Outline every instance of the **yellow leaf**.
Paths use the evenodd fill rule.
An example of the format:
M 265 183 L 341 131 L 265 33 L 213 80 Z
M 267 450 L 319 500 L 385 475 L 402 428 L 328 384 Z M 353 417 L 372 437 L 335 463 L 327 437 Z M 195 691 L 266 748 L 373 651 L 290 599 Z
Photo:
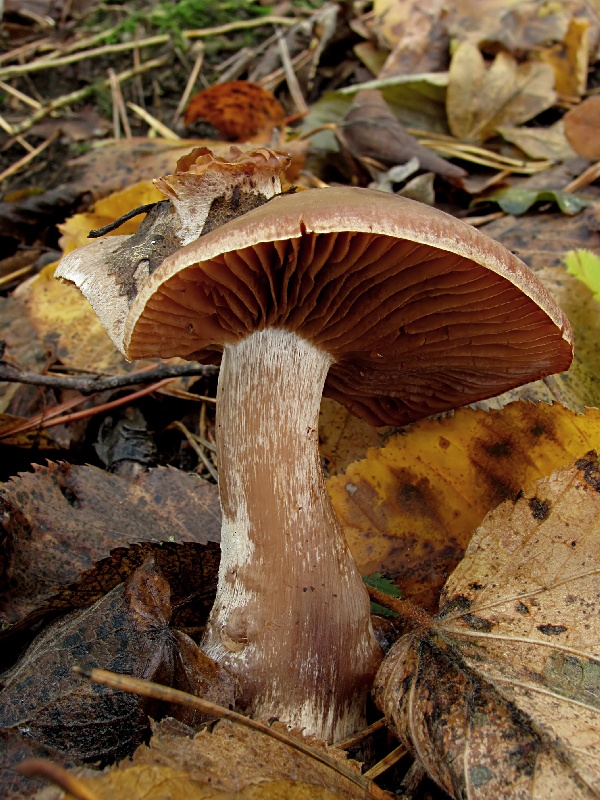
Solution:
M 96 202 L 93 210 L 74 215 L 58 226 L 62 234 L 60 242 L 64 255 L 90 242 L 88 236 L 90 231 L 103 227 L 121 217 L 137 207 L 166 199 L 164 195 L 155 187 L 152 181 L 146 180 L 114 193 Z M 143 217 L 141 215 L 127 221 L 120 227 L 108 235 L 129 235 L 136 231 Z
M 60 283 L 54 279 L 55 263 L 44 268 L 33 282 L 28 287 L 26 302 L 31 320 L 43 339 L 53 350 L 56 357 L 63 363 L 81 369 L 93 369 L 99 372 L 108 371 L 128 371 L 132 368 L 117 350 L 98 320 L 96 315 L 87 301 L 73 286 Z M 137 362 L 138 369 L 142 362 Z
M 485 412 L 466 408 L 458 410 L 452 418 L 422 420 L 392 438 L 380 449 L 369 449 L 366 459 L 351 464 L 344 474 L 328 479 L 328 489 L 354 556 L 363 575 L 382 572 L 393 576 L 405 596 L 435 610 L 440 589 L 450 570 L 456 566 L 473 532 L 490 510 L 507 498 L 515 498 L 527 485 L 593 448 L 600 448 L 600 409 L 590 409 L 583 415 L 578 415 L 560 406 L 517 402 L 502 409 Z
M 587 82 L 589 42 L 589 21 L 584 19 L 572 18 L 564 40 L 540 51 L 538 55 L 539 60 L 551 66 L 555 73 L 555 88 L 560 97 L 572 99 L 581 96 L 585 91 Z

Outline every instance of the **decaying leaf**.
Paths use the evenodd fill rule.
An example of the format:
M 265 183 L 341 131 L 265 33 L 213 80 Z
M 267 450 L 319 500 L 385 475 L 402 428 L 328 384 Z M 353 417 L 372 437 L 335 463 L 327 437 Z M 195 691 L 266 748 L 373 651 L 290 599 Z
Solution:
M 4 628 L 23 622 L 31 614 L 40 614 L 56 597 L 56 608 L 81 605 L 96 599 L 94 592 L 102 592 L 113 586 L 129 573 L 124 556 L 100 567 L 95 562 L 108 558 L 112 550 L 138 542 L 197 542 L 204 556 L 197 558 L 199 568 L 205 566 L 206 588 L 210 589 L 216 578 L 220 517 L 217 487 L 189 474 L 170 468 L 159 468 L 135 477 L 125 477 L 108 473 L 95 467 L 51 464 L 13 478 L 1 487 L 0 503 L 3 513 L 2 580 L 5 590 L 0 597 L 0 619 Z M 75 582 L 84 581 L 77 603 Z M 140 565 L 133 556 L 133 566 Z
M 465 141 L 483 141 L 493 135 L 498 127 L 504 125 L 517 125 L 527 121 L 553 105 L 556 99 L 553 69 L 547 64 L 528 62 L 521 64 L 507 52 L 499 52 L 488 68 L 479 49 L 471 42 L 463 42 L 454 52 L 450 66 L 447 99 L 448 122 L 453 135 Z
M 186 125 L 201 121 L 207 122 L 215 128 L 223 138 L 229 141 L 243 142 L 258 139 L 269 143 L 274 129 L 283 127 L 285 118 L 284 109 L 274 95 L 257 84 L 242 80 L 236 80 L 214 85 L 192 96 L 185 113 L 185 121 Z
M 100 143 L 98 147 L 70 161 L 69 166 L 75 168 L 79 173 L 74 185 L 90 192 L 97 197 L 121 190 L 141 180 L 151 180 L 157 176 L 171 173 L 174 165 L 180 157 L 187 155 L 194 147 L 209 146 L 218 156 L 227 155 L 231 144 L 218 142 L 207 139 L 187 139 L 171 140 L 156 138 L 133 137 L 133 138 Z
M 264 734 L 226 721 L 219 722 L 211 731 L 205 730 L 196 734 L 172 720 L 165 720 L 154 726 L 154 734 L 148 745 L 141 745 L 132 757 L 133 766 L 160 766 L 185 771 L 191 779 L 199 784 L 209 784 L 214 790 L 233 794 L 242 791 L 244 787 L 269 781 L 300 781 L 331 791 L 348 800 L 362 796 L 359 787 L 332 769 Z M 345 752 L 328 746 L 325 753 L 359 774 L 359 764 L 347 759 Z M 322 745 L 308 741 L 311 747 L 322 749 Z
M 376 701 L 401 739 L 420 759 L 431 776 L 454 797 L 487 800 L 520 798 L 586 800 L 600 796 L 600 468 L 594 452 L 532 485 L 516 502 L 508 501 L 490 513 L 474 535 L 464 558 L 444 587 L 441 609 L 429 628 L 403 636 L 386 657 L 377 678 Z
M 537 55 L 542 62 L 550 65 L 555 73 L 555 87 L 559 97 L 572 99 L 577 98 L 585 92 L 588 77 L 589 57 L 589 22 L 581 18 L 572 18 L 563 39 L 547 48 L 542 49 Z
M 166 766 L 151 766 L 137 767 L 127 766 L 117 770 L 112 770 L 96 778 L 86 777 L 79 778 L 79 783 L 91 792 L 96 800 L 159 800 L 248 800 L 338 800 L 341 796 L 326 789 L 298 781 L 266 781 L 262 783 L 245 787 L 233 793 L 215 790 L 210 784 L 201 784 L 191 779 L 188 773 Z M 70 799 L 72 796 L 59 792 L 52 796 L 52 800 Z
M 229 679 L 229 697 L 219 690 L 227 680 L 223 669 L 215 664 L 209 680 L 202 676 L 202 659 L 209 661 L 186 636 L 170 630 L 171 607 L 168 583 L 155 571 L 154 562 L 150 559 L 125 582 L 114 589 L 90 608 L 73 613 L 52 625 L 39 635 L 14 667 L 2 676 L 3 689 L 0 698 L 0 728 L 13 729 L 25 734 L 31 741 L 63 751 L 77 761 L 108 762 L 125 757 L 142 741 L 148 726 L 147 714 L 157 715 L 159 708 L 153 701 L 83 681 L 72 673 L 71 667 L 76 664 L 99 667 L 170 685 L 180 683 L 184 690 L 217 692 L 217 696 L 228 703 L 233 701 L 233 681 Z
M 0 797 L 10 800 L 14 798 L 29 797 L 44 786 L 43 782 L 34 778 L 27 777 L 15 771 L 14 766 L 22 760 L 33 758 L 46 759 L 64 766 L 72 766 L 76 763 L 59 750 L 35 742 L 27 738 L 27 736 L 14 729 L 0 730 Z
M 375 0 L 373 7 L 375 33 L 384 45 L 392 51 L 378 76 L 382 78 L 400 74 L 412 74 L 443 71 L 447 68 L 449 37 L 442 17 L 447 9 L 441 0 Z
M 460 408 L 451 419 L 421 420 L 390 439 L 382 449 L 370 449 L 365 459 L 350 465 L 344 474 L 328 479 L 328 488 L 348 542 L 363 575 L 381 572 L 393 576 L 404 596 L 432 610 L 436 609 L 440 588 L 461 557 L 472 533 L 490 510 L 507 498 L 515 499 L 524 487 L 593 448 L 600 448 L 600 410 L 590 409 L 580 417 L 559 405 L 513 403 L 500 411 L 486 412 Z

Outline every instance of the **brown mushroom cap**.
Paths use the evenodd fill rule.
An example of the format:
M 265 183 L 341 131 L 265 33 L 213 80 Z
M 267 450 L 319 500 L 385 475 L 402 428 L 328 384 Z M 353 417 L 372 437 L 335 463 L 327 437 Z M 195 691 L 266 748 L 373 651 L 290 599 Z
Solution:
M 494 396 L 518 385 L 567 369 L 572 357 L 572 333 L 567 319 L 542 285 L 519 259 L 472 227 L 440 211 L 402 197 L 356 188 L 327 188 L 278 197 L 203 236 L 169 256 L 149 278 L 133 302 L 126 321 L 123 347 L 129 358 L 180 356 L 218 362 L 223 344 L 239 341 L 253 331 L 273 327 L 291 330 L 334 356 L 324 392 L 373 424 L 406 424 L 422 417 Z

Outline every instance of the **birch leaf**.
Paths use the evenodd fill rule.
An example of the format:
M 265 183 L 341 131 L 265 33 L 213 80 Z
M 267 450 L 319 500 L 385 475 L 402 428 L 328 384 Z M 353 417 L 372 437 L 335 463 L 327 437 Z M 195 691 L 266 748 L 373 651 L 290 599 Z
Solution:
M 401 740 L 420 758 L 431 776 L 453 796 L 473 800 L 562 798 L 584 800 L 600 797 L 600 466 L 595 451 L 536 483 L 516 502 L 507 501 L 489 514 L 473 537 L 464 558 L 444 587 L 441 610 L 429 628 L 403 636 L 386 658 L 376 680 L 376 700 Z

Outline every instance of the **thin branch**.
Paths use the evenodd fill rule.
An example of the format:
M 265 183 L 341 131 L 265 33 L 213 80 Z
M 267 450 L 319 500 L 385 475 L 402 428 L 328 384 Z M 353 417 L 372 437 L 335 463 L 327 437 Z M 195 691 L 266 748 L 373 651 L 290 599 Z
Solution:
M 291 27 L 301 21 L 299 18 L 293 18 L 274 16 L 265 16 L 250 20 L 241 20 L 222 25 L 209 28 L 187 30 L 183 32 L 183 36 L 188 39 L 201 38 L 206 38 L 229 33 L 234 31 L 269 25 L 279 25 Z
M 128 100 L 127 106 L 151 127 L 155 131 L 159 134 L 162 138 L 175 141 L 180 140 L 181 137 L 157 119 L 142 107 Z
M 85 59 L 131 50 L 135 48 L 152 46 L 166 43 L 169 39 L 168 34 L 164 34 L 140 40 L 107 45 L 62 57 L 39 59 L 28 63 L 11 66 L 0 69 L 0 79 L 5 79 L 17 76 L 45 70 L 50 68 L 68 65 Z
M 53 388 L 79 391 L 83 394 L 90 394 L 102 391 L 117 389 L 134 385 L 151 383 L 168 378 L 199 376 L 207 377 L 217 374 L 217 367 L 209 365 L 203 365 L 193 362 L 182 365 L 159 364 L 155 369 L 111 376 L 74 377 L 23 372 L 17 367 L 5 361 L 0 361 L 0 381 L 17 382 L 30 385 L 45 386 Z
M 175 111 L 171 123 L 176 124 L 187 104 L 203 65 L 204 55 L 204 48 L 201 42 L 199 44 L 200 50 L 197 56 L 193 67 L 190 73 L 186 86 Z
M 289 91 L 299 113 L 304 115 L 308 113 L 308 107 L 305 100 L 297 77 L 294 68 L 287 43 L 280 30 L 277 35 L 279 52 Z
M 364 773 L 365 777 L 373 780 L 394 765 L 408 754 L 407 749 L 402 745 L 400 745 Z
M 370 725 L 360 730 L 341 740 L 334 741 L 334 746 L 340 749 L 347 750 L 351 747 L 353 747 L 374 733 L 386 727 L 387 722 L 384 716 Z

